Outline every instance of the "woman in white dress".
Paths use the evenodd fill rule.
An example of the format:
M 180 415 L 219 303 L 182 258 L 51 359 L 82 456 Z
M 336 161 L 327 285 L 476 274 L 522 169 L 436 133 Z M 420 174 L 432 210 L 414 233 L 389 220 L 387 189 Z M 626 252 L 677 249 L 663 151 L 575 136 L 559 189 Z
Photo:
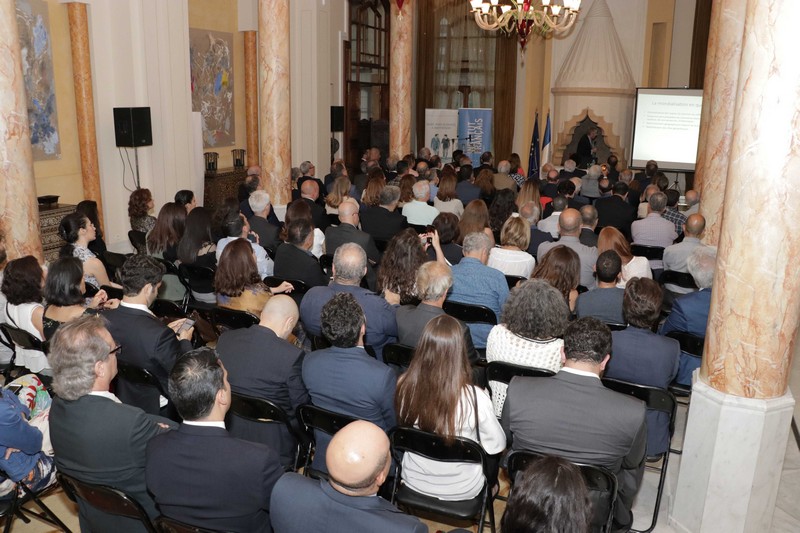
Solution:
M 450 441 L 457 437 L 464 437 L 479 443 L 488 455 L 496 455 L 505 449 L 506 441 L 504 432 L 493 412 L 491 400 L 486 391 L 472 384 L 472 373 L 467 357 L 462 329 L 457 320 L 447 315 L 440 315 L 431 320 L 425 327 L 408 370 L 398 380 L 395 402 L 399 426 L 416 427 L 424 431 L 435 433 Z M 485 478 L 480 464 L 452 463 L 438 462 L 407 452 L 402 459 L 402 480 L 412 490 L 444 500 L 461 500 L 473 498 L 481 492 Z M 496 479 L 489 479 L 490 486 L 494 486 Z
M 507 275 L 529 278 L 536 264 L 534 257 L 526 251 L 530 242 L 530 225 L 515 212 L 503 225 L 500 235 L 500 247 L 492 248 L 487 265 L 500 271 Z
M 561 337 L 569 321 L 570 312 L 562 293 L 546 281 L 536 279 L 524 282 L 511 291 L 503 307 L 500 323 L 492 328 L 487 339 L 486 357 L 489 362 L 500 361 L 522 366 L 558 372 L 562 365 L 562 353 L 563 341 Z M 507 388 L 506 384 L 492 381 L 490 384 L 496 416 L 501 416 Z
M 42 296 L 44 277 L 43 270 L 34 256 L 26 256 L 21 258 L 10 261 L 4 270 L 2 284 L 0 288 L 7 301 L 0 315 L 0 321 L 25 331 L 40 340 L 44 340 L 43 327 L 43 315 Z M 16 365 L 24 366 L 33 372 L 39 372 L 51 368 L 46 357 L 41 351 L 24 349 L 16 346 Z
M 633 256 L 630 245 L 621 232 L 617 229 L 613 227 L 605 227 L 601 231 L 598 237 L 598 255 L 608 250 L 613 250 L 619 255 L 622 261 L 622 268 L 617 287 L 624 289 L 630 279 L 636 277 L 652 279 L 652 273 L 648 259 L 640 256 Z

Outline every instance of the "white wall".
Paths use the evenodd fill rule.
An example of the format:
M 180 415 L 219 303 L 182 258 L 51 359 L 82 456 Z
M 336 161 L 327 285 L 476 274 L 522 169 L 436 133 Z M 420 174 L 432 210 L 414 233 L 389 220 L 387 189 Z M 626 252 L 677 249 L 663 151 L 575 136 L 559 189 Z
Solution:
M 669 75 L 669 87 L 676 87 L 688 86 L 691 61 L 691 55 L 695 9 L 696 9 L 696 0 L 676 0 L 675 5 Z

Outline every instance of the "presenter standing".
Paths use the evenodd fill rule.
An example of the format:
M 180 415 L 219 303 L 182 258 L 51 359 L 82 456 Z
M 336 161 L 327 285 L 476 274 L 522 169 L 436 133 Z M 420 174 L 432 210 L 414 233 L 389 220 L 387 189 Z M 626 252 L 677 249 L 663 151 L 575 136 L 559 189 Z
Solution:
M 599 131 L 598 127 L 593 126 L 588 129 L 588 131 L 579 141 L 577 149 L 578 162 L 581 168 L 586 168 L 596 163 L 597 161 L 597 149 L 595 145 L 595 140 L 598 135 Z

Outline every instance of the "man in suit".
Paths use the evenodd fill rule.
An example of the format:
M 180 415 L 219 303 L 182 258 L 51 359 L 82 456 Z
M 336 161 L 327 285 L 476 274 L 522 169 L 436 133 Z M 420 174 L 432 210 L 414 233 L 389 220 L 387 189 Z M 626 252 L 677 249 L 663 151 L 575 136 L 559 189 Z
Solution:
M 511 168 L 509 161 L 503 159 L 498 165 L 498 172 L 494 174 L 493 183 L 497 190 L 506 189 L 510 189 L 516 192 L 518 189 L 516 182 L 509 175 Z
M 670 314 L 662 325 L 659 333 L 663 335 L 673 331 L 689 333 L 701 337 L 705 337 L 711 300 L 711 291 L 716 260 L 716 248 L 702 245 L 694 249 L 687 260 L 687 268 L 700 290 L 681 296 L 674 301 Z M 692 372 L 701 365 L 701 359 L 682 352 L 680 366 L 676 381 L 685 385 L 691 385 Z
M 337 249 L 333 259 L 333 282 L 327 286 L 314 287 L 303 297 L 300 307 L 301 320 L 307 333 L 311 335 L 321 335 L 323 330 L 321 319 L 322 308 L 336 294 L 344 292 L 354 295 L 367 317 L 365 343 L 373 348 L 379 360 L 382 360 L 382 350 L 384 345 L 396 341 L 397 334 L 396 307 L 380 296 L 371 291 L 360 286 L 361 281 L 367 270 L 367 257 L 363 249 L 355 243 L 345 243 Z
M 581 219 L 581 228 L 579 238 L 580 242 L 586 246 L 593 247 L 597 246 L 598 237 L 595 232 L 598 222 L 598 213 L 594 206 L 590 205 L 586 205 L 580 209 Z
M 169 420 L 147 414 L 137 407 L 121 403 L 108 389 L 117 372 L 117 354 L 119 346 L 106 328 L 104 320 L 97 316 L 80 318 L 62 325 L 52 339 L 48 357 L 53 368 L 53 388 L 56 393 L 50 412 L 49 424 L 56 465 L 59 471 L 87 483 L 111 486 L 126 493 L 141 505 L 152 520 L 159 514 L 145 484 L 145 450 L 149 439 L 178 426 Z M 81 531 L 146 532 L 141 521 L 101 512 L 78 499 L 79 517 Z
M 701 245 L 700 238 L 705 228 L 705 218 L 699 214 L 693 214 L 688 217 L 682 227 L 684 235 L 683 241 L 664 248 L 663 261 L 664 271 L 668 270 L 680 272 L 688 272 L 687 264 L 689 256 L 694 249 Z M 670 284 L 666 284 L 665 288 L 672 293 L 679 294 L 686 294 L 694 290 Z
M 256 190 L 249 196 L 248 203 L 254 214 L 248 218 L 248 222 L 252 231 L 257 235 L 261 246 L 274 252 L 280 243 L 279 235 L 280 229 L 280 222 L 277 226 L 269 221 L 269 217 L 272 212 L 269 194 L 262 190 Z
M 479 173 L 483 170 L 490 170 L 493 174 L 497 172 L 493 165 L 494 160 L 492 152 L 487 151 L 482 153 L 479 159 L 480 165 L 473 170 L 473 176 L 477 177 Z
M 597 161 L 597 149 L 595 143 L 600 130 L 597 127 L 593 126 L 588 129 L 587 133 L 580 138 L 576 151 L 578 157 L 578 161 L 581 167 L 585 168 L 593 164 Z
M 166 268 L 154 258 L 144 255 L 134 255 L 127 259 L 119 271 L 124 295 L 118 308 L 105 311 L 102 315 L 108 320 L 108 330 L 122 348 L 119 354 L 119 360 L 147 370 L 158 380 L 163 391 L 167 391 L 168 377 L 177 357 L 193 348 L 190 342 L 194 328 L 181 329 L 185 319 L 177 320 L 166 326 L 148 309 L 157 297 L 159 287 Z M 123 403 L 136 406 L 148 413 L 156 415 L 167 405 L 167 401 L 155 387 L 135 384 L 119 378 L 116 382 L 116 394 Z M 175 415 L 171 409 L 165 409 L 164 414 Z
M 362 230 L 367 233 L 376 241 L 388 242 L 396 234 L 409 226 L 406 218 L 397 209 L 400 196 L 400 188 L 388 184 L 380 193 L 379 206 L 374 206 L 363 205 L 359 215 Z
M 602 228 L 610 226 L 619 229 L 629 240 L 631 225 L 636 219 L 636 209 L 628 202 L 629 186 L 623 181 L 619 181 L 612 186 L 612 196 L 598 199 L 595 204 L 598 215 L 598 226 Z
M 564 337 L 564 366 L 554 377 L 540 378 L 514 377 L 509 384 L 501 421 L 513 450 L 529 450 L 544 454 L 560 456 L 570 461 L 604 466 L 616 475 L 618 482 L 618 497 L 614 515 L 615 529 L 626 529 L 632 522 L 631 508 L 644 472 L 647 430 L 644 403 L 631 397 L 617 393 L 603 386 L 600 377 L 610 357 L 612 338 L 608 327 L 596 319 L 587 316 L 573 322 L 567 327 Z
M 460 166 L 458 173 L 458 182 L 456 186 L 456 193 L 462 204 L 466 207 L 469 202 L 479 199 L 481 195 L 481 191 L 479 187 L 474 184 L 473 168 L 472 165 L 467 163 Z
M 559 181 L 569 180 L 571 178 L 575 177 L 582 178 L 586 173 L 585 171 L 577 168 L 577 164 L 575 160 L 571 159 L 567 159 L 564 163 L 564 167 L 559 173 Z
M 642 278 L 634 278 L 629 280 L 624 291 L 623 304 L 623 312 L 628 327 L 624 330 L 612 332 L 612 357 L 606 367 L 604 376 L 637 384 L 658 387 L 666 390 L 677 374 L 680 360 L 680 346 L 677 340 L 658 335 L 651 329 L 659 322 L 662 300 L 662 290 L 658 283 L 650 279 Z M 669 438 L 669 413 L 648 410 L 647 415 L 647 456 L 655 456 L 668 451 L 670 443 Z
M 558 194 L 548 205 L 551 209 L 551 214 L 539 222 L 538 229 L 545 232 L 549 233 L 553 239 L 559 239 L 558 219 L 562 212 L 567 208 L 568 202 L 566 197 Z
M 387 431 L 396 424 L 396 415 L 393 402 L 396 384 L 396 375 L 392 369 L 368 355 L 364 348 L 364 336 L 366 329 L 366 316 L 353 294 L 336 294 L 323 307 L 321 313 L 322 333 L 332 347 L 315 351 L 308 355 L 303 362 L 302 375 L 313 404 L 319 407 L 335 412 L 370 421 Z M 315 469 L 324 469 L 325 452 L 331 437 L 321 432 L 316 432 L 316 448 L 313 465 Z
M 519 215 L 523 218 L 530 224 L 531 236 L 527 252 L 535 258 L 538 251 L 539 245 L 545 242 L 552 242 L 553 238 L 550 233 L 539 229 L 537 225 L 541 211 L 540 203 L 535 202 L 528 202 L 520 207 Z
M 376 264 L 380 259 L 380 254 L 371 235 L 358 229 L 359 219 L 359 204 L 353 199 L 348 199 L 339 206 L 338 213 L 340 224 L 334 227 L 330 227 L 325 230 L 326 252 L 329 254 L 335 254 L 336 249 L 343 244 L 348 243 L 355 243 L 362 247 L 365 251 L 369 260 Z
M 270 498 L 275 484 L 283 473 L 277 453 L 267 446 L 234 438 L 226 430 L 224 421 L 231 404 L 231 390 L 226 371 L 213 348 L 203 347 L 185 354 L 175 365 L 169 377 L 170 392 L 184 421 L 178 430 L 157 437 L 148 442 L 145 473 L 147 486 L 163 515 L 190 525 L 221 531 L 248 533 L 271 532 L 268 513 Z
M 390 503 L 377 495 L 380 486 L 386 481 L 390 468 L 389 440 L 380 427 L 365 421 L 354 421 L 338 431 L 331 441 L 326 454 L 326 462 L 330 476 L 330 480 L 316 480 L 294 473 L 285 474 L 275 486 L 270 504 L 272 524 L 276 531 L 283 533 L 344 533 L 372 531 L 386 533 L 424 533 L 429 529 L 416 518 L 403 513 Z
M 588 316 L 596 318 L 607 324 L 626 324 L 622 313 L 624 290 L 617 287 L 620 277 L 622 264 L 620 256 L 613 250 L 606 250 L 598 256 L 595 268 L 597 283 L 595 290 L 585 292 L 579 295 L 576 304 L 575 312 L 578 318 Z
M 303 282 L 310 287 L 327 285 L 329 281 L 328 277 L 323 271 L 317 259 L 311 252 L 314 240 L 314 229 L 310 221 L 304 218 L 291 221 L 287 228 L 287 242 L 277 248 L 276 254 L 274 275 L 279 278 L 286 279 L 295 279 Z
M 562 245 L 574 250 L 578 255 L 580 262 L 580 284 L 591 290 L 595 287 L 594 268 L 597 258 L 597 248 L 587 246 L 581 243 L 579 239 L 581 228 L 581 212 L 568 208 L 561 213 L 558 220 L 559 232 L 561 236 L 559 241 L 549 242 L 540 245 L 536 256 L 540 261 L 548 251 L 557 246 Z
M 324 232 L 329 224 L 325 208 L 319 205 L 317 201 L 320 196 L 320 189 L 316 180 L 306 180 L 300 188 L 302 200 L 306 202 L 310 207 L 314 226 Z
M 659 169 L 657 162 L 653 160 L 649 160 L 646 164 L 644 170 L 635 174 L 633 179 L 640 183 L 640 190 L 644 190 L 647 186 L 651 184 L 655 176 Z
M 666 208 L 667 196 L 661 192 L 654 192 L 648 200 L 648 215 L 643 219 L 633 222 L 631 226 L 631 234 L 634 244 L 666 248 L 674 243 L 678 236 L 673 223 L 661 216 Z M 659 259 L 650 261 L 651 270 L 663 270 L 663 261 Z
M 324 196 L 326 192 L 324 184 L 320 179 L 315 177 L 315 165 L 309 161 L 303 161 L 299 166 L 301 177 L 297 181 L 297 188 L 302 189 L 303 183 L 310 180 L 315 181 L 322 196 Z
M 294 420 L 297 407 L 309 402 L 308 394 L 302 379 L 302 364 L 305 352 L 286 340 L 299 320 L 299 312 L 297 306 L 290 296 L 276 295 L 269 299 L 261 312 L 259 324 L 246 328 L 228 330 L 220 336 L 216 348 L 221 361 L 225 364 L 233 392 L 253 397 L 268 399 L 281 408 Z M 265 424 L 244 419 L 234 415 L 229 417 L 228 427 L 233 436 L 254 442 L 264 443 L 280 454 L 282 464 L 289 467 L 292 463 L 296 443 L 285 426 L 278 424 Z

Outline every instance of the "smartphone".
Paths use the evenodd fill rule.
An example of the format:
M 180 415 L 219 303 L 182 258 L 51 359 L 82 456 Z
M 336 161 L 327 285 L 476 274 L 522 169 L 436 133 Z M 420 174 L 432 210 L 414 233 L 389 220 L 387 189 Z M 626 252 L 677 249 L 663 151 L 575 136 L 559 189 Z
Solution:
M 15 394 L 22 388 L 22 385 L 18 383 L 8 385 L 7 390 Z
M 181 326 L 177 332 L 179 334 L 191 328 L 195 323 L 195 321 L 187 318 Z
M 428 234 L 433 234 L 436 230 L 436 228 L 432 225 L 428 225 L 426 229 Z M 427 237 L 427 241 L 428 245 L 432 245 L 432 239 L 431 237 Z

